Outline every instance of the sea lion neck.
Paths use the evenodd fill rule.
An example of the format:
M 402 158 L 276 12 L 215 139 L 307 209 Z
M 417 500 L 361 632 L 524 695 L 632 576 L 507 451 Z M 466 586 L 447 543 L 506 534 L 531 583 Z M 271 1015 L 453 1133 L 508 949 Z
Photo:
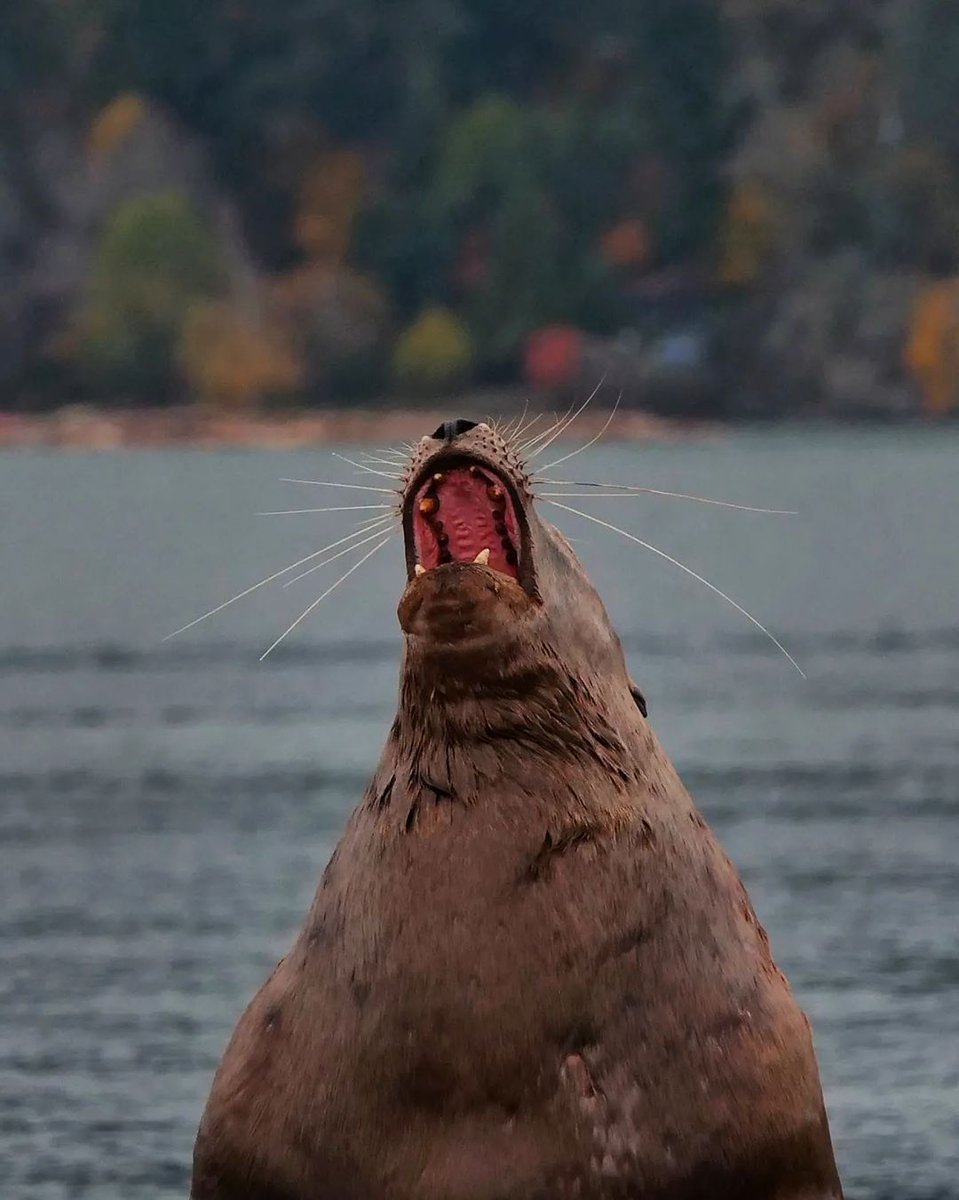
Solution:
M 586 692 L 575 675 L 571 674 L 560 659 L 546 654 L 539 642 L 514 637 L 505 640 L 492 636 L 475 639 L 466 647 L 452 646 L 420 639 L 408 639 L 401 666 L 398 720 L 402 726 L 428 726 L 437 734 L 443 731 L 463 741 L 489 736 L 491 731 L 520 731 L 529 721 L 530 708 L 555 713 L 563 724 L 567 698 Z
M 382 809 L 385 836 L 399 822 L 409 832 L 426 833 L 444 813 L 475 813 L 473 828 L 588 828 L 597 834 L 615 829 L 651 760 L 652 744 L 648 729 L 627 709 L 628 693 L 608 711 L 580 680 L 559 673 L 539 673 L 528 681 L 517 675 L 503 679 L 498 694 L 488 687 L 472 695 L 460 686 L 435 688 L 428 703 L 424 689 L 428 682 L 415 667 L 403 673 L 400 702 L 370 793 L 371 797 L 393 796 L 389 809 Z
M 522 794 L 532 769 L 540 780 L 552 779 L 558 807 L 593 809 L 594 785 L 598 809 L 609 809 L 610 781 L 627 788 L 644 769 L 652 751 L 651 733 L 635 701 L 625 666 L 617 659 L 618 643 L 591 664 L 578 656 L 574 646 L 566 656 L 550 638 L 547 621 L 523 628 L 503 646 L 493 638 L 457 648 L 408 637 L 401 670 L 398 709 L 383 760 L 397 779 L 427 779 L 467 803 L 481 801 L 491 787 L 515 786 Z M 578 779 L 578 799 L 567 795 L 571 778 Z

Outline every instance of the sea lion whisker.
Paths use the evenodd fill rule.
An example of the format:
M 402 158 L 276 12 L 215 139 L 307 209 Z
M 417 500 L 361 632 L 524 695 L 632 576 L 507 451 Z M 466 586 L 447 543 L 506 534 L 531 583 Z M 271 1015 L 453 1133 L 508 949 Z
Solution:
M 294 510 L 282 510 L 258 512 L 253 515 L 260 516 L 294 515 L 339 512 L 360 511 L 378 509 L 395 509 L 395 505 L 383 504 L 373 504 L 375 505 L 340 506 Z
M 386 527 L 381 524 L 365 537 L 345 547 L 329 557 L 322 560 L 284 583 L 284 588 L 291 586 L 308 575 L 345 555 L 349 554 L 383 534 Z
M 541 467 L 540 471 L 546 471 L 576 456 L 589 448 L 603 437 L 615 417 L 622 400 L 623 393 L 620 389 L 616 400 L 605 422 L 597 434 L 581 447 Z
M 381 549 L 396 535 L 391 532 L 355 563 L 315 600 L 308 607 L 274 642 L 261 656 L 260 661 L 264 661 L 275 648 L 325 599 L 351 575 L 370 558 Z
M 547 414 L 541 413 L 534 417 L 529 423 L 519 446 L 524 452 L 551 433 L 571 416 L 577 402 L 574 400 L 560 416 L 554 411 L 547 415 L 553 418 L 551 425 L 534 435 L 530 436 L 529 432 Z
M 162 641 L 168 641 L 192 628 L 208 618 L 217 614 L 232 604 L 273 581 L 335 548 L 363 533 L 364 529 L 355 531 L 317 551 L 278 571 L 242 591 L 231 598 L 164 637 Z
M 360 456 L 364 461 L 377 462 L 389 461 L 391 459 L 402 460 L 405 456 L 402 455 L 400 451 L 387 448 L 380 448 L 373 452 L 362 451 Z
M 484 421 L 490 428 L 494 435 L 502 441 L 507 441 L 507 436 L 506 432 L 507 426 L 516 423 L 513 421 L 506 421 L 506 418 L 489 416 Z
M 751 614 L 736 601 L 701 575 L 664 551 L 626 531 L 593 515 L 554 500 L 548 500 L 547 503 L 588 520 L 619 534 L 654 553 L 700 582 L 724 600 L 745 617 L 775 645 L 805 680 L 806 675 L 796 661 L 776 637 Z
M 529 451 L 531 447 L 554 431 L 565 421 L 569 418 L 575 405 L 574 401 L 560 417 L 554 412 L 550 414 L 554 419 L 551 425 L 537 434 L 525 437 L 518 445 L 518 449 L 525 454 Z M 540 414 L 529 423 L 526 433 L 534 427 L 545 414 Z
M 609 498 L 616 496 L 626 496 L 643 494 L 688 500 L 704 504 L 742 511 L 771 515 L 799 515 L 793 510 L 782 510 L 744 505 L 695 495 L 629 485 L 548 479 L 533 479 L 534 484 L 544 484 L 590 488 L 615 488 L 614 492 L 608 494 Z M 571 496 L 577 495 L 584 499 L 598 498 L 600 493 L 567 493 Z M 559 495 L 561 493 L 537 493 L 544 496 Z
M 529 396 L 524 399 L 523 411 L 516 417 L 504 426 L 504 439 L 507 435 L 508 430 L 510 438 L 518 437 L 523 429 L 529 410 Z
M 371 455 L 364 455 L 364 461 L 368 463 L 375 463 L 390 466 L 396 468 L 402 468 L 404 464 L 399 460 L 392 460 L 385 458 L 376 457 Z M 395 478 L 401 478 L 401 476 L 391 476 Z
M 528 457 L 532 458 L 541 453 L 559 437 L 569 429 L 600 391 L 606 380 L 605 371 L 599 382 L 583 403 L 561 427 L 554 432 L 550 438 L 544 441 L 529 453 Z
M 376 470 L 370 467 L 351 459 L 336 452 L 332 452 L 333 456 L 351 465 L 361 471 L 392 479 L 400 479 L 401 475 L 395 475 Z
M 529 398 L 525 397 L 523 409 L 520 415 L 503 424 L 499 431 L 504 440 L 508 441 L 518 437 L 521 431 L 529 409 Z
M 393 495 L 399 495 L 398 489 L 331 481 L 318 481 L 289 478 L 281 478 L 281 482 L 319 486 L 325 486 L 367 491 Z
M 522 428 L 515 434 L 511 440 L 516 441 L 519 448 L 532 441 L 533 436 L 532 432 L 540 421 L 546 416 L 546 412 L 541 412 L 530 418 Z M 556 414 L 552 414 L 555 418 Z

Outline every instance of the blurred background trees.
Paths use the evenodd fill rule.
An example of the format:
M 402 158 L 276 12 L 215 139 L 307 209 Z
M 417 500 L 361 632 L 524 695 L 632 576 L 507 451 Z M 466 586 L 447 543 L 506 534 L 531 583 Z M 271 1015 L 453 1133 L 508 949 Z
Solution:
M 959 47 L 959 0 L 896 0 L 838 6 L 752 0 L 597 0 L 589 6 L 561 0 L 413 0 L 399 7 L 372 0 L 208 0 L 38 0 L 28 8 L 7 4 L 0 47 L 0 258 L 9 284 L 0 302 L 0 377 L 12 404 L 40 406 L 78 397 L 146 404 L 193 399 L 236 407 L 282 398 L 324 403 L 519 379 L 556 329 L 578 352 L 551 355 L 550 387 L 577 387 L 606 370 L 632 400 L 680 406 L 676 367 L 704 402 L 752 411 L 825 407 L 905 409 L 910 386 L 925 394 L 930 368 L 915 373 L 910 324 L 923 309 L 923 292 L 951 279 L 959 243 L 959 150 L 953 46 Z M 928 405 L 943 410 L 941 385 Z M 840 311 L 852 294 L 860 312 Z

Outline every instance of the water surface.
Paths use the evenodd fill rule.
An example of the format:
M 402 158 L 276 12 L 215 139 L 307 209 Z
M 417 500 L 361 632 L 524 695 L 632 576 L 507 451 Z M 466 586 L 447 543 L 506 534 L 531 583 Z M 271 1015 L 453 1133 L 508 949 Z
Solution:
M 238 1013 L 292 940 L 331 849 L 374 764 L 394 709 L 399 642 L 395 613 L 404 568 L 398 540 L 369 562 L 263 665 L 257 657 L 350 558 L 289 588 L 267 587 L 169 644 L 161 636 L 249 584 L 346 532 L 363 513 L 257 519 L 255 510 L 351 502 L 347 491 L 280 484 L 279 477 L 357 479 L 325 453 L 165 453 L 0 455 L 0 1003 L 0 1157 L 5 1195 L 26 1199 L 184 1197 L 192 1139 L 213 1071 Z M 652 555 L 570 515 L 557 513 L 608 602 L 660 736 L 744 876 L 778 957 L 813 1022 L 837 1153 L 848 1195 L 866 1200 L 959 1199 L 959 433 L 901 431 L 737 434 L 721 440 L 589 451 L 558 470 L 562 478 L 628 481 L 801 511 L 794 519 L 737 513 L 661 499 L 593 500 L 589 509 L 664 547 L 734 595 L 776 631 L 808 673 L 805 683 L 758 633 L 712 594 Z M 377 493 L 357 492 L 355 503 L 377 503 Z

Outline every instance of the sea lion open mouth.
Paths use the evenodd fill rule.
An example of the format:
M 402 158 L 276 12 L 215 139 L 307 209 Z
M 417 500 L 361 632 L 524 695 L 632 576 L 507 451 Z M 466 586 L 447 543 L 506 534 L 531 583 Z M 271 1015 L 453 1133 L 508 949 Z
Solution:
M 527 475 L 516 454 L 498 432 L 488 425 L 452 420 L 418 443 L 412 454 L 403 485 L 401 511 L 408 583 L 399 606 L 400 625 L 408 635 L 419 636 L 448 655 L 454 646 L 471 654 L 493 641 L 503 651 L 515 629 L 516 621 L 528 618 L 541 607 L 538 587 L 539 545 L 534 533 L 537 522 Z
M 490 466 L 472 458 L 459 456 L 431 462 L 418 483 L 411 488 L 404 509 L 404 528 L 410 577 L 415 579 L 432 570 L 454 563 L 479 564 L 521 583 L 521 569 L 528 557 L 528 526 L 521 518 L 522 502 L 511 483 Z M 523 571 L 528 581 L 531 572 Z
M 405 489 L 402 514 L 408 580 L 412 583 L 431 572 L 458 565 L 482 567 L 517 582 L 530 597 L 536 592 L 528 507 L 531 501 L 525 477 L 517 470 L 505 445 L 488 426 L 449 421 L 431 436 L 422 440 Z

